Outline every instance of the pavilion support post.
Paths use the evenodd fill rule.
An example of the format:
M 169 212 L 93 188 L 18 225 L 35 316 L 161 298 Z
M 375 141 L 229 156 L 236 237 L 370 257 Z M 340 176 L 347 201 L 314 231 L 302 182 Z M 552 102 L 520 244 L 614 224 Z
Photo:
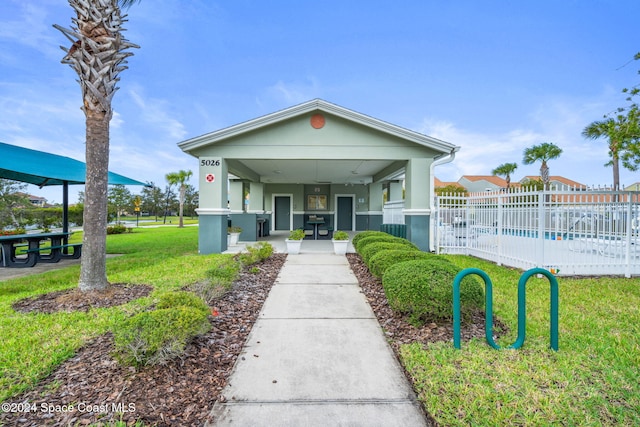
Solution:
M 63 181 L 63 193 L 62 228 L 63 233 L 69 233 L 69 217 L 68 213 L 69 203 L 69 194 L 68 196 L 69 189 L 69 185 L 68 181 Z M 65 236 L 63 239 L 63 243 L 64 245 L 68 244 L 68 237 Z M 63 248 L 63 253 L 66 254 L 68 253 L 68 247 Z
M 430 168 L 431 159 L 421 158 L 416 158 L 408 160 L 405 172 L 405 208 L 403 211 L 405 218 L 405 223 L 407 230 L 407 238 L 415 244 L 423 251 L 432 251 L 429 244 L 431 201 L 431 196 L 429 192 Z
M 228 208 L 228 193 L 227 189 L 228 173 L 226 162 L 222 157 L 199 157 L 199 207 L 196 211 L 199 216 L 199 254 L 223 253 L 227 248 L 227 238 L 228 216 L 230 212 Z

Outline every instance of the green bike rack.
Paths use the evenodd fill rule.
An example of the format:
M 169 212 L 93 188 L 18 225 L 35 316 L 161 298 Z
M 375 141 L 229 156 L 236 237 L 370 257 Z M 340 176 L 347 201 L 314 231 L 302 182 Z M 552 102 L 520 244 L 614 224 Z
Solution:
M 526 335 L 526 284 L 532 275 L 543 274 L 550 282 L 550 348 L 558 352 L 558 326 L 559 292 L 557 279 L 548 270 L 540 268 L 534 268 L 522 273 L 518 283 L 518 333 L 516 341 L 506 349 L 518 349 L 523 345 Z M 500 350 L 501 348 L 493 339 L 493 296 L 492 283 L 488 275 L 482 270 L 475 268 L 469 268 L 463 270 L 454 277 L 453 290 L 453 328 L 454 348 L 461 349 L 461 329 L 460 286 L 463 277 L 474 274 L 480 276 L 485 284 L 485 336 L 488 344 L 495 349 Z

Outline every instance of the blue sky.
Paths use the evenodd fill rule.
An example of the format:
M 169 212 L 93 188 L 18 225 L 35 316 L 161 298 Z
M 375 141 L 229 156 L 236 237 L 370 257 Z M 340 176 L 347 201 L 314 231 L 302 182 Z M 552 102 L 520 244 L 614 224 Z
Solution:
M 537 174 L 539 165 L 522 166 L 522 150 L 537 143 L 554 142 L 565 151 L 560 158 L 549 163 L 552 175 L 562 175 L 587 185 L 612 183 L 605 141 L 586 141 L 581 136 L 582 128 L 625 103 L 621 89 L 640 83 L 640 61 L 630 61 L 640 49 L 637 34 L 638 0 L 552 0 L 520 1 L 476 0 L 336 1 L 160 0 L 144 0 L 128 9 L 127 38 L 140 46 L 129 60 L 129 69 L 121 73 L 120 90 L 113 99 L 114 115 L 111 125 L 110 170 L 143 181 L 152 181 L 164 188 L 166 173 L 188 168 L 197 174 L 197 161 L 176 147 L 180 141 L 317 98 L 462 146 L 454 163 L 436 168 L 436 175 L 444 181 L 456 181 L 462 174 L 486 174 L 503 162 L 515 162 L 519 165 L 513 179 Z M 84 124 L 79 86 L 72 68 L 60 63 L 63 53 L 58 46 L 68 42 L 51 24 L 70 26 L 72 10 L 65 0 L 0 0 L 0 140 L 4 142 L 84 160 Z M 61 190 L 29 188 L 30 192 L 60 203 Z M 640 181 L 640 173 L 622 172 L 622 185 Z M 72 187 L 71 200 L 82 187 Z

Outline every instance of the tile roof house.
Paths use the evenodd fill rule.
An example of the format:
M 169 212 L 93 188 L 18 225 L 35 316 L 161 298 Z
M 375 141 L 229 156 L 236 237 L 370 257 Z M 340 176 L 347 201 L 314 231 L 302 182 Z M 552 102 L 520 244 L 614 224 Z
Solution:
M 561 190 L 586 190 L 587 186 L 583 184 L 561 176 L 550 176 L 549 180 L 551 188 L 555 188 Z M 526 185 L 525 184 L 530 181 L 540 181 L 542 177 L 533 175 L 535 176 L 525 176 L 518 182 L 522 185 Z
M 507 187 L 507 183 L 504 178 L 492 175 L 464 175 L 456 182 L 445 182 L 434 177 L 434 188 L 443 188 L 449 186 L 453 186 L 466 189 L 470 193 L 493 191 L 505 191 Z M 586 190 L 587 186 L 576 181 L 560 176 L 550 176 L 550 182 L 552 187 L 560 190 Z M 525 186 L 529 181 L 537 181 L 541 179 L 539 176 L 524 176 L 520 181 L 511 181 L 510 188 Z M 640 188 L 640 182 L 632 186 L 628 187 L 627 190 Z
M 446 182 L 442 181 L 436 177 L 434 177 L 434 188 L 454 187 L 463 188 L 465 188 L 457 182 L 453 181 L 449 182 Z
M 459 185 L 467 189 L 468 192 L 500 191 L 507 188 L 507 184 L 506 180 L 500 177 L 492 175 L 463 175 L 458 181 Z

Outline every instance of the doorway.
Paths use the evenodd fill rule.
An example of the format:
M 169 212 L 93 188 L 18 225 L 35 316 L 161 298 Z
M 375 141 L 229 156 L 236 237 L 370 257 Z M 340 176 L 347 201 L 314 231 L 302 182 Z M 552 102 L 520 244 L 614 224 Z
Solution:
M 292 225 L 291 206 L 291 196 L 288 195 L 284 196 L 280 195 L 276 195 L 274 198 L 274 231 L 281 230 L 291 230 Z
M 354 195 L 336 195 L 336 230 L 353 231 L 354 217 L 355 208 L 354 207 Z

